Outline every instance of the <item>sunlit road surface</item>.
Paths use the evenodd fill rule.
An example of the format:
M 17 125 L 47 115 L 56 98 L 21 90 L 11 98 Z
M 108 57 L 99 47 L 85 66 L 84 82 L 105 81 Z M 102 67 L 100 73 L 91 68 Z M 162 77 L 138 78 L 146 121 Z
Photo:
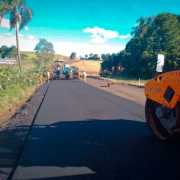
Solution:
M 46 179 L 75 180 L 157 180 L 174 180 L 180 179 L 180 144 L 165 143 L 155 139 L 150 133 L 145 121 L 144 110 L 144 106 L 129 99 L 120 97 L 90 85 L 81 81 L 65 80 L 56 80 L 51 82 L 50 86 L 40 109 L 35 120 L 33 127 L 23 151 L 16 170 L 12 179 L 23 180 L 31 179 L 36 180 Z M 133 90 L 129 85 L 129 92 Z
M 144 94 L 144 88 L 140 86 L 141 87 L 136 86 L 132 86 L 132 85 L 116 83 L 112 86 L 108 87 L 107 84 L 107 82 L 110 82 L 110 80 L 101 80 L 94 78 L 88 78 L 88 79 L 87 83 L 93 86 L 106 91 L 114 94 L 118 96 L 123 97 L 125 98 L 133 101 L 144 106 L 145 104 L 146 98 Z

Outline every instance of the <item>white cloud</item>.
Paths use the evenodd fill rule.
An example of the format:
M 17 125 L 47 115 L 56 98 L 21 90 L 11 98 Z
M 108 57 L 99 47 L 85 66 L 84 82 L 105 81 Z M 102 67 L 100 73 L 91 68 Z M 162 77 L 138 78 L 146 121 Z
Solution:
M 107 39 L 101 37 L 96 34 L 91 35 L 92 39 L 91 40 L 92 43 L 99 44 L 103 43 L 107 41 Z
M 38 42 L 39 41 L 34 40 L 30 40 L 19 37 L 20 46 L 20 50 L 25 51 L 33 51 L 35 47 Z M 9 47 L 13 45 L 17 46 L 16 45 L 16 38 L 15 36 L 7 37 L 0 35 L 0 47 L 3 45 L 5 45 Z
M 89 54 L 91 53 L 100 55 L 104 53 L 117 53 L 124 49 L 125 47 L 125 45 L 116 45 L 116 46 L 101 44 L 93 44 L 81 43 L 63 42 L 51 42 L 53 43 L 55 52 L 59 54 L 70 56 L 70 55 L 72 52 L 76 52 L 77 57 L 81 56 L 79 55 L 84 56 L 86 54 L 90 55 Z
M 9 36 L 13 36 L 13 34 L 11 33 L 4 33 L 4 34 Z
M 120 39 L 125 39 L 130 37 L 132 35 L 129 34 L 125 35 L 119 36 Z
M 9 20 L 4 18 L 3 18 L 1 23 L 1 27 L 5 27 L 9 29 L 10 29 Z
M 19 37 L 24 37 L 24 35 L 19 33 Z
M 76 52 L 78 58 L 80 55 L 83 56 L 86 54 L 88 54 L 89 56 L 90 53 L 97 54 L 100 56 L 102 53 L 117 53 L 124 49 L 125 47 L 125 45 L 116 45 L 116 46 L 101 44 L 92 44 L 82 43 L 64 42 L 60 42 L 62 41 L 57 42 L 49 41 L 54 45 L 54 49 L 56 53 L 69 56 L 72 52 Z M 39 41 L 34 39 L 31 39 L 31 40 L 20 37 L 19 36 L 20 46 L 20 50 L 23 51 L 34 51 L 35 46 L 36 46 Z M 0 35 L 0 47 L 3 45 L 5 45 L 9 47 L 13 45 L 17 46 L 16 45 L 16 37 L 14 36 L 4 36 Z
M 28 34 L 28 39 L 31 40 L 35 39 L 35 37 L 33 36 Z
M 102 29 L 104 28 L 100 28 L 96 26 L 93 28 L 87 28 L 82 31 L 85 33 L 89 33 L 93 34 L 89 37 L 93 38 L 91 40 L 91 42 L 96 43 L 103 43 L 107 41 L 109 39 L 119 38 L 118 37 L 121 39 L 129 38 L 130 36 L 130 34 L 126 35 L 121 35 L 121 37 L 117 31 L 108 30 Z
M 95 26 L 94 28 L 87 28 L 82 31 L 85 33 L 89 33 L 93 34 L 91 35 L 91 39 L 92 37 L 91 42 L 99 44 L 98 43 L 100 43 L 100 44 L 106 42 L 108 38 L 109 39 L 110 39 L 118 37 L 118 32 L 109 30 L 104 30 L 106 29 L 100 28 Z
M 0 46 L 5 45 L 9 47 L 16 44 L 16 41 L 15 36 L 7 37 L 3 37 L 5 36 L 0 35 Z
M 103 37 L 107 39 L 115 38 L 118 37 L 118 32 L 116 31 L 106 30 L 102 28 L 100 28 L 96 26 L 93 28 L 87 28 L 82 32 L 88 33 L 92 33 L 94 35 L 98 35 Z

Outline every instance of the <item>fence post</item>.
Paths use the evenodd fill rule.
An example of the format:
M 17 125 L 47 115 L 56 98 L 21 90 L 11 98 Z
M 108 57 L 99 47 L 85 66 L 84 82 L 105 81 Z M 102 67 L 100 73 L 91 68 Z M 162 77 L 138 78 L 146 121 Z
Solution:
M 139 79 L 139 87 L 140 85 L 140 77 Z

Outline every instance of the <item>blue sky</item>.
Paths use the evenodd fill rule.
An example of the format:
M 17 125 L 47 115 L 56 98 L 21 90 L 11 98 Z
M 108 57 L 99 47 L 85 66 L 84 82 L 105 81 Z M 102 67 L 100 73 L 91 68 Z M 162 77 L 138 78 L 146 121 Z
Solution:
M 142 16 L 147 16 L 156 15 L 165 12 L 177 14 L 180 14 L 179 4 L 180 4 L 179 0 L 148 0 L 144 1 L 140 0 L 120 0 L 122 1 L 114 0 L 78 0 L 74 1 L 70 0 L 26 0 L 26 5 L 30 7 L 33 11 L 33 19 L 24 30 L 20 31 L 20 48 L 24 51 L 33 51 L 40 38 L 44 38 L 48 41 L 53 43 L 56 53 L 70 56 L 71 52 L 76 52 L 78 56 L 84 56 L 85 54 L 96 53 L 100 55 L 103 53 L 116 53 L 124 49 L 127 42 L 132 38 L 130 34 L 132 29 L 136 24 L 136 20 Z M 5 45 L 10 46 L 16 44 L 15 37 L 15 30 L 9 31 L 9 24 L 8 20 L 9 16 L 3 19 L 0 29 L 0 46 Z

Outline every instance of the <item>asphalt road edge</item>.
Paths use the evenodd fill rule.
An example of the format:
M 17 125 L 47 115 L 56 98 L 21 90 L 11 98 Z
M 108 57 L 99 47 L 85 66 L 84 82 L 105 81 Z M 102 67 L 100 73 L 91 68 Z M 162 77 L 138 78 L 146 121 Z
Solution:
M 25 145 L 29 136 L 30 133 L 32 129 L 32 125 L 33 125 L 37 115 L 43 102 L 45 97 L 50 85 L 50 83 L 49 83 L 46 90 L 45 91 L 45 92 L 41 101 L 36 112 L 34 116 L 31 124 L 27 134 L 26 135 L 24 140 L 22 144 L 22 147 L 17 157 L 17 159 L 13 168 L 12 169 L 12 170 L 9 175 L 7 179 L 7 180 L 11 180 L 15 171 L 17 167 L 22 153 Z M 28 102 L 32 97 L 32 96 L 27 100 Z M 36 90 L 37 91 L 39 88 Z

